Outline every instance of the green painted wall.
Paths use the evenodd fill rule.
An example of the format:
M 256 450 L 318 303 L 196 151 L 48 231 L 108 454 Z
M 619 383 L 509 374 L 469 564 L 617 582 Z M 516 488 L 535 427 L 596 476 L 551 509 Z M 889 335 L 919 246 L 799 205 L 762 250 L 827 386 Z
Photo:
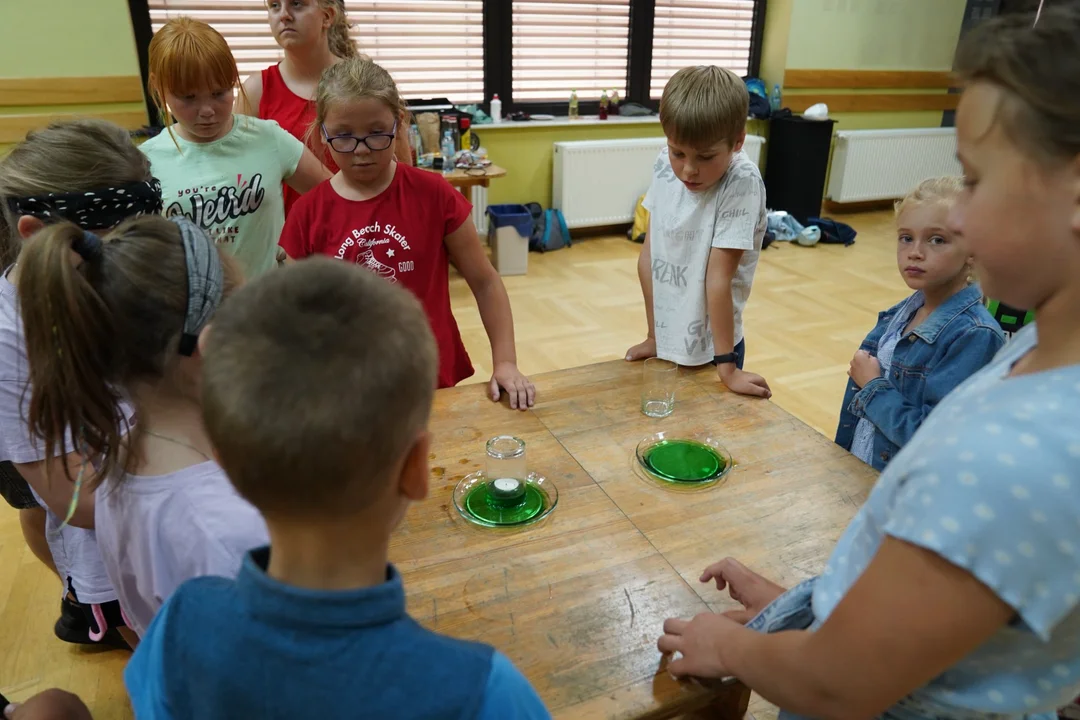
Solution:
M 115 75 L 138 75 L 140 71 L 127 3 L 123 0 L 6 0 L 0 28 L 0 77 L 85 77 Z
M 493 163 L 507 169 L 507 177 L 490 181 L 489 204 L 535 202 L 550 208 L 552 197 L 552 177 L 553 143 L 566 141 L 619 139 L 662 136 L 662 130 L 658 122 L 644 124 L 603 126 L 589 125 L 578 127 L 522 127 L 484 131 L 483 126 L 477 126 L 475 130 Z
M 794 69 L 926 70 L 950 70 L 967 0 L 794 0 L 790 21 L 791 28 L 786 67 Z

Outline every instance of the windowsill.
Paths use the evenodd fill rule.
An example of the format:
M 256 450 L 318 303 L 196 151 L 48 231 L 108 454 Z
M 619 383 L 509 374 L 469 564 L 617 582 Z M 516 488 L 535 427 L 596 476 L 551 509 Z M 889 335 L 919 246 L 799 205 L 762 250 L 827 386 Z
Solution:
M 658 124 L 660 118 L 656 115 L 635 117 L 623 116 L 611 116 L 607 119 L 602 120 L 595 116 L 582 116 L 578 119 L 572 120 L 565 116 L 557 116 L 554 120 L 526 121 L 514 121 L 504 120 L 500 123 L 480 124 L 473 125 L 470 129 L 478 133 L 482 133 L 494 130 L 533 128 L 596 126 L 627 125 L 638 124 Z

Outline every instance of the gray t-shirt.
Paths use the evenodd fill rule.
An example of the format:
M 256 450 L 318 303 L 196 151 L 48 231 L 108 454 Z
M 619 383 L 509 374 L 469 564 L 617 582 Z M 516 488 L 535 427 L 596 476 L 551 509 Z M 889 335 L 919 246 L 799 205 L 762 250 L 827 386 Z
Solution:
M 201 576 L 236 577 L 245 554 L 251 549 L 269 544 L 268 530 L 259 512 L 236 492 L 222 469 L 215 462 L 205 462 L 166 475 L 156 476 L 127 475 L 118 480 L 111 479 L 98 490 L 95 514 L 98 537 L 107 572 L 117 590 L 130 627 L 141 637 L 160 607 L 184 581 Z
M 0 279 L 0 460 L 21 464 L 33 463 L 44 459 L 45 453 L 41 442 L 31 434 L 25 420 L 30 398 L 29 377 L 17 291 L 5 274 Z M 94 531 L 70 526 L 61 527 L 62 519 L 47 508 L 46 535 L 55 566 L 67 585 L 69 580 L 80 601 L 87 604 L 103 604 L 117 599 L 102 562 Z M 69 441 L 64 451 L 70 453 L 73 449 Z M 35 490 L 34 495 L 44 508 L 44 503 Z M 58 482 L 67 480 L 53 479 Z
M 705 279 L 709 255 L 712 248 L 744 250 L 732 283 L 734 314 L 734 345 L 743 339 L 742 314 L 749 296 L 766 226 L 765 190 L 758 167 L 741 151 L 735 154 L 726 173 L 713 188 L 697 194 L 688 190 L 671 169 L 668 149 L 664 148 L 655 162 L 652 182 L 643 204 L 650 214 L 650 234 L 653 286 L 653 303 L 657 356 L 683 365 L 696 366 L 711 362 L 715 354 L 707 307 Z

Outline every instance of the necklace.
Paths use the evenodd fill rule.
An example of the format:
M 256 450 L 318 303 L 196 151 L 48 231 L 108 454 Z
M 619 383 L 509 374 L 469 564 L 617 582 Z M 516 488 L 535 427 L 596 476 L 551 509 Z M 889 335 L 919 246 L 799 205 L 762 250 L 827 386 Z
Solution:
M 190 444 L 162 434 L 160 434 L 150 430 L 142 430 L 145 434 L 156 437 L 180 446 L 186 447 L 204 458 L 205 460 L 209 461 L 210 457 L 197 448 Z

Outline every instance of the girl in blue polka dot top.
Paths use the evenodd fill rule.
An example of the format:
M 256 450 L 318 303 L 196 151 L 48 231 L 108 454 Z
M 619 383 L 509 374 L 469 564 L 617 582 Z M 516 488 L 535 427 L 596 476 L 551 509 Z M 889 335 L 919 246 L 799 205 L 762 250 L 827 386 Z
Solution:
M 1011 15 L 987 21 L 963 38 L 955 65 L 964 88 L 957 115 L 958 152 L 967 185 L 948 217 L 949 228 L 967 239 L 984 292 L 1010 305 L 1035 309 L 1036 322 L 1026 327 L 985 367 L 942 400 L 884 471 L 867 501 L 845 531 L 820 575 L 787 592 L 728 558 L 705 570 L 702 581 L 713 579 L 747 607 L 745 611 L 666 621 L 659 650 L 679 654 L 668 666 L 672 674 L 705 677 L 735 676 L 783 709 L 781 717 L 881 717 L 895 719 L 1049 718 L 1080 693 L 1080 45 L 1080 8 L 1074 3 L 1048 4 L 1039 18 Z

